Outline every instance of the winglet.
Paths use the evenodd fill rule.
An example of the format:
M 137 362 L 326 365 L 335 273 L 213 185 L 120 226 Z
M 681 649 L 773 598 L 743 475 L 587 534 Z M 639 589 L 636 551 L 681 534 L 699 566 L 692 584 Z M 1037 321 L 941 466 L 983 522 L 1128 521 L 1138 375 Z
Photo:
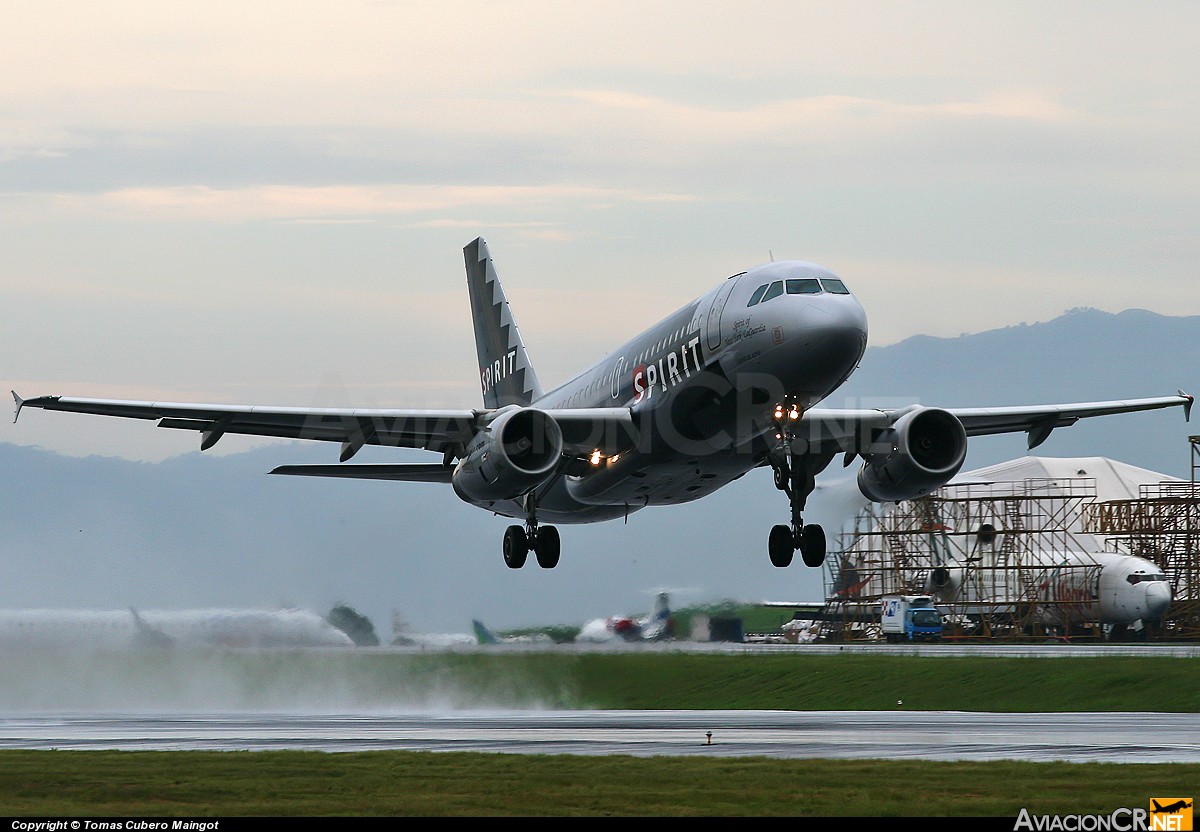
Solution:
M 22 408 L 25 402 L 25 400 L 18 395 L 14 390 L 10 390 L 15 401 L 14 424 L 16 423 Z
M 1185 421 L 1190 421 L 1190 414 L 1194 401 L 1194 397 L 1186 393 L 1181 389 L 1177 391 L 1179 395 L 1183 397 L 1187 400 L 1183 406 L 1184 408 Z

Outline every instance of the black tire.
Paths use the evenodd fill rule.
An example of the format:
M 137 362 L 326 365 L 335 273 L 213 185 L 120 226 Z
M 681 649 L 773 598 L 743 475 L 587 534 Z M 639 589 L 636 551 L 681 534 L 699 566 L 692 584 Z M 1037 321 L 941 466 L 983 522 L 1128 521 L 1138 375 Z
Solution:
M 518 569 L 524 566 L 528 552 L 528 539 L 523 527 L 513 524 L 506 529 L 503 539 L 503 552 L 505 564 L 512 569 Z
M 553 526 L 539 526 L 535 542 L 535 553 L 537 562 L 541 568 L 552 569 L 558 564 L 560 555 L 560 538 L 557 528 Z
M 803 527 L 801 538 L 801 552 L 804 563 L 810 567 L 820 567 L 824 561 L 826 554 L 826 536 L 822 526 L 815 524 L 811 524 Z
M 785 525 L 774 525 L 771 530 L 769 538 L 769 555 L 772 564 L 777 567 L 787 567 L 791 563 L 794 553 L 793 535 L 790 527 Z

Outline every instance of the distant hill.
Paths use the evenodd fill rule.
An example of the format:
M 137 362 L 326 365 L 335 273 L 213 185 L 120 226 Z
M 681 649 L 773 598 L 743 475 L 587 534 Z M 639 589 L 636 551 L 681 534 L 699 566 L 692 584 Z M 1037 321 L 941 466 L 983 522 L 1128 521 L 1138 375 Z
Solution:
M 499 630 L 528 625 L 579 624 L 592 617 L 649 610 L 655 590 L 670 589 L 682 606 L 725 598 L 806 600 L 821 597 L 820 573 L 797 567 L 778 571 L 767 562 L 766 539 L 771 524 L 786 520 L 786 499 L 772 488 L 768 472 L 757 472 L 692 505 L 636 512 L 628 521 L 563 528 L 563 562 L 554 570 L 504 568 L 499 545 L 506 521 L 465 505 L 446 486 L 266 476 L 275 464 L 334 461 L 337 447 L 323 443 L 285 443 L 219 458 L 192 452 L 154 464 L 102 457 L 74 458 L 24 446 L 0 445 L 0 606 L 168 607 L 298 605 L 323 613 L 344 600 L 384 627 L 396 608 L 420 631 L 469 632 L 474 617 Z M 1168 317 L 1134 309 L 1117 315 L 1078 308 L 1054 320 L 953 338 L 918 337 L 867 352 L 861 368 L 827 406 L 892 406 L 910 403 L 969 406 L 1141 397 L 1200 390 L 1200 317 Z M 1188 435 L 1200 431 L 1174 410 L 1097 419 L 1057 431 L 1036 452 L 1042 456 L 1106 456 L 1178 477 L 1191 477 Z M 973 439 L 967 469 L 1023 455 L 1024 435 Z M 420 453 L 367 448 L 355 462 L 428 458 Z M 828 484 L 850 476 L 835 463 L 817 482 Z

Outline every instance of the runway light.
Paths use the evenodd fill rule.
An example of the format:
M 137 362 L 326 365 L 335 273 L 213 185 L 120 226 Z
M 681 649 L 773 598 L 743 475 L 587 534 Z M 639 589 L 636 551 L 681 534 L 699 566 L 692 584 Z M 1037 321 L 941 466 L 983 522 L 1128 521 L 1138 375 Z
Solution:
M 602 458 L 601 451 L 597 449 L 591 454 L 590 461 L 592 465 L 599 465 Z

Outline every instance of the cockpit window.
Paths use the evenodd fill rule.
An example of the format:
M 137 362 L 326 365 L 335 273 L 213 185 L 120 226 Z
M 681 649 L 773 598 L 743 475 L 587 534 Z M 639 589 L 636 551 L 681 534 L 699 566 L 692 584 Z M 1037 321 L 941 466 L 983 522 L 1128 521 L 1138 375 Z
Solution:
M 1166 576 L 1162 573 L 1149 573 L 1147 574 L 1132 574 L 1127 576 L 1127 580 L 1130 584 L 1135 585 L 1142 582 L 1157 581 L 1166 581 Z
M 819 294 L 823 291 L 841 294 L 849 294 L 843 283 L 836 279 L 796 278 L 761 285 L 754 291 L 746 306 L 753 306 L 761 302 L 766 302 L 784 294 Z
M 786 282 L 786 290 L 788 294 L 817 294 L 821 292 L 821 288 L 817 279 L 809 278 L 804 279 L 788 279 Z

